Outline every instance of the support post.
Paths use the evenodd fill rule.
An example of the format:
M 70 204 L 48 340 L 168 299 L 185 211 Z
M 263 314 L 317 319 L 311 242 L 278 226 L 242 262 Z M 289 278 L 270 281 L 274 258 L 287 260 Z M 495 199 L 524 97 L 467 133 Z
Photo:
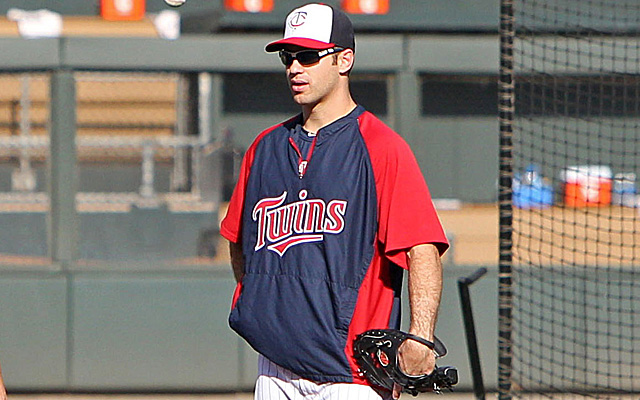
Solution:
M 403 42 L 405 58 L 402 70 L 397 73 L 394 78 L 394 89 L 392 93 L 391 103 L 392 117 L 390 121 L 392 127 L 397 132 L 412 146 L 417 145 L 420 139 L 420 133 L 416 131 L 417 123 L 420 116 L 420 80 L 416 71 L 410 67 L 408 57 L 408 40 L 406 37 Z
M 487 269 L 483 267 L 475 271 L 471 276 L 459 278 L 458 285 L 466 337 L 469 359 L 473 381 L 473 391 L 477 400 L 485 400 L 486 395 L 485 390 L 481 366 L 475 325 L 469 289 L 469 286 L 486 274 Z
M 513 171 L 513 141 L 515 110 L 515 89 L 514 56 L 515 26 L 514 0 L 500 0 L 500 64 L 499 93 L 498 105 L 500 130 L 499 135 L 499 240 L 498 318 L 498 400 L 512 400 L 512 358 L 513 354 L 512 343 L 513 317 L 513 218 L 512 193 Z
M 395 77 L 395 88 L 392 101 L 393 107 L 393 117 L 391 123 L 394 129 L 411 145 L 415 145 L 420 139 L 419 134 L 416 130 L 417 122 L 419 115 L 420 96 L 419 89 L 419 80 L 415 72 L 411 71 L 401 71 Z
M 65 268 L 77 258 L 78 244 L 78 217 L 76 209 L 75 198 L 77 190 L 76 143 L 76 95 L 75 80 L 72 71 L 64 70 L 59 70 L 52 73 L 50 84 L 50 140 L 49 189 L 50 197 L 49 228 L 48 235 L 52 260 L 59 263 Z

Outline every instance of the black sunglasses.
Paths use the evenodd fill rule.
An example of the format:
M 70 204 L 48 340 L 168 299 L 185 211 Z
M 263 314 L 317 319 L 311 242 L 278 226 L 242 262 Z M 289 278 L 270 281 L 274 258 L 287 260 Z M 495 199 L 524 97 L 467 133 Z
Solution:
M 345 50 L 343 49 L 345 48 L 337 47 L 321 50 L 304 50 L 296 52 L 289 52 L 282 49 L 279 53 L 280 58 L 283 64 L 288 67 L 296 60 L 303 66 L 309 66 L 318 63 L 320 59 L 330 54 L 331 54 Z

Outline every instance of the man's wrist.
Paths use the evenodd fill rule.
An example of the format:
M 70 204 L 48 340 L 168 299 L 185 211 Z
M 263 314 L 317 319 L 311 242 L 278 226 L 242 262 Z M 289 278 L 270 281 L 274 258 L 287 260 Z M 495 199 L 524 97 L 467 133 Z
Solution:
M 410 327 L 408 333 L 420 337 L 429 341 L 433 343 L 435 334 L 434 336 L 433 330 L 427 327 L 421 327 L 423 328 L 415 327 Z

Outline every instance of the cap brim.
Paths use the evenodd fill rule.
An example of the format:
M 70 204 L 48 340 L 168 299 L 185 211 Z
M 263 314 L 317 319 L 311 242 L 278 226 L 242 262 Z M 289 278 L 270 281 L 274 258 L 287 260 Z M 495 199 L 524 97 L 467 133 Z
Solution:
M 335 44 L 329 43 L 307 38 L 294 37 L 290 37 L 269 43 L 265 48 L 265 52 L 275 52 L 283 49 L 284 47 L 293 45 L 305 48 L 320 50 L 328 49 L 335 47 Z

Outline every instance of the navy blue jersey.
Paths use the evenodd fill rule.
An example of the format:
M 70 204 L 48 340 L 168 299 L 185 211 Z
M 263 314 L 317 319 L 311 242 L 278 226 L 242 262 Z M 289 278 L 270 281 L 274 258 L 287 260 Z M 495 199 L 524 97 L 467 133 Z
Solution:
M 448 245 L 415 159 L 404 141 L 372 115 L 359 106 L 348 115 L 324 127 L 313 138 L 303 131 L 301 115 L 264 131 L 251 146 L 244 159 L 240 178 L 222 226 L 222 234 L 231 241 L 242 242 L 245 274 L 236 291 L 229 320 L 231 326 L 256 350 L 274 362 L 305 378 L 321 382 L 366 382 L 358 376 L 350 345 L 355 335 L 372 328 L 399 327 L 399 293 L 402 267 L 406 267 L 406 251 L 418 243 L 436 243 L 443 252 Z

